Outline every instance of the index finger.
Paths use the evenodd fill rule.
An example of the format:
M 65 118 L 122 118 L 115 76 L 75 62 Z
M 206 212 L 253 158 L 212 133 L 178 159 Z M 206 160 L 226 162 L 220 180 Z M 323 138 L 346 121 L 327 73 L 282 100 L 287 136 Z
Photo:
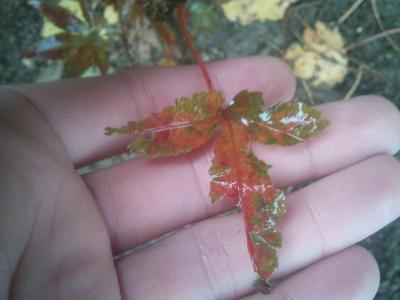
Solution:
M 186 66 L 175 68 L 158 67 L 154 68 L 140 68 L 128 71 L 123 71 L 113 75 L 88 79 L 77 79 L 43 84 L 17 87 L 18 91 L 29 98 L 51 125 L 58 134 L 75 166 L 81 166 L 124 151 L 129 140 L 130 136 L 112 137 L 105 137 L 103 129 L 107 126 L 119 126 L 131 120 L 142 118 L 153 112 L 159 111 L 165 106 L 172 103 L 178 97 L 189 96 L 198 91 L 207 89 L 198 66 Z M 293 95 L 295 87 L 294 77 L 289 69 L 284 63 L 277 59 L 269 57 L 250 57 L 218 62 L 209 65 L 210 76 L 217 90 L 222 90 L 227 100 L 243 89 L 262 91 L 265 99 L 271 103 L 281 100 L 289 100 Z

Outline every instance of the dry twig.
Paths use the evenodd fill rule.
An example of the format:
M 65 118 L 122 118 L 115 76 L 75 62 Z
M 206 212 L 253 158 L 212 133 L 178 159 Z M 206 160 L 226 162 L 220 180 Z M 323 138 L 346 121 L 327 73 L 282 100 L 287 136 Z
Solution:
M 373 14 L 379 26 L 382 31 L 385 31 L 383 23 L 381 18 L 376 4 L 376 0 L 371 0 L 371 3 Z M 390 44 L 396 51 L 400 52 L 400 46 L 398 45 L 397 44 L 394 39 L 393 40 L 390 36 L 386 36 L 386 38 Z
M 346 51 L 349 51 L 353 49 L 357 48 L 366 44 L 372 42 L 381 38 L 385 38 L 391 35 L 400 33 L 400 28 L 392 28 L 394 29 L 387 30 L 369 37 L 349 45 L 343 49 Z
M 353 84 L 349 90 L 346 94 L 344 98 L 344 100 L 347 100 L 351 98 L 358 87 L 361 81 L 363 73 L 363 68 L 364 67 L 360 66 L 357 73 L 356 78 Z
M 351 7 L 339 18 L 338 23 L 339 24 L 341 24 L 347 20 L 354 12 L 365 0 L 356 0 Z
M 311 89 L 305 80 L 302 79 L 301 82 L 304 89 L 306 93 L 309 100 L 310 104 L 315 105 L 315 101 L 313 95 L 313 93 Z

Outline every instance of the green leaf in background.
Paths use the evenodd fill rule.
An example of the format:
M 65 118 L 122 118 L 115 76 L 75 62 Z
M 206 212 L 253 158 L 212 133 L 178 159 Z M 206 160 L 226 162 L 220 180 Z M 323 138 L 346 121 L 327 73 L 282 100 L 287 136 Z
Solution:
M 85 20 L 82 19 L 63 6 L 45 1 L 39 2 L 35 0 L 32 4 L 40 10 L 47 19 L 50 22 L 59 28 L 61 32 L 57 31 L 53 35 L 45 37 L 37 42 L 33 47 L 22 52 L 21 57 L 26 58 L 35 57 L 52 60 L 59 59 L 64 61 L 64 67 L 62 73 L 62 77 L 76 77 L 81 75 L 93 65 L 97 66 L 102 74 L 106 74 L 109 67 L 108 54 L 109 44 L 105 39 L 101 37 L 100 31 L 94 26 L 95 20 L 94 12 L 91 10 L 86 1 L 79 0 L 79 3 L 75 1 L 74 7 L 80 9 L 80 14 Z

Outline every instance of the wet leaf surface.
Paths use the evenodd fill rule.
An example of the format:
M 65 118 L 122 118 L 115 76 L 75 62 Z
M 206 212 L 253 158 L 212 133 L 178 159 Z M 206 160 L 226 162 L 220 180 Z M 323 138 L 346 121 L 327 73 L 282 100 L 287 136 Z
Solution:
M 229 197 L 242 208 L 245 226 L 248 249 L 255 270 L 265 282 L 278 265 L 278 250 L 281 245 L 281 234 L 277 228 L 277 223 L 285 211 L 284 201 L 285 197 L 283 192 L 274 187 L 268 173 L 268 165 L 256 157 L 249 145 L 251 141 L 288 146 L 301 142 L 323 130 L 328 124 L 319 111 L 303 103 L 295 102 L 280 103 L 269 109 L 263 109 L 262 93 L 245 90 L 236 95 L 226 108 L 223 107 L 224 98 L 221 93 L 213 91 L 196 93 L 192 98 L 180 98 L 175 104 L 142 120 L 130 122 L 126 125 L 118 128 L 107 127 L 104 132 L 108 135 L 117 134 L 132 134 L 133 140 L 128 147 L 132 153 L 155 156 L 160 155 L 174 156 L 192 151 L 210 140 L 213 136 L 217 136 L 214 148 L 214 156 L 209 173 L 212 178 L 210 185 L 210 197 L 213 203 L 224 197 Z

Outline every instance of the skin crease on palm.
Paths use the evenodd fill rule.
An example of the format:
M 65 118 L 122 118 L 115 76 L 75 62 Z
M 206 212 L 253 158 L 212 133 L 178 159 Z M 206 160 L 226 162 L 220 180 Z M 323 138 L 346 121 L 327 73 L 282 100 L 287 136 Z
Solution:
M 390 102 L 378 96 L 362 96 L 350 100 L 333 102 L 318 106 L 331 125 L 319 135 L 302 144 L 287 148 L 275 146 L 255 145 L 256 155 L 273 166 L 271 176 L 276 185 L 282 188 L 312 179 L 319 180 L 287 196 L 287 213 L 280 223 L 283 239 L 279 267 L 272 279 L 274 286 L 271 296 L 256 293 L 252 284 L 256 277 L 247 252 L 241 215 L 215 216 L 233 206 L 228 199 L 212 205 L 207 195 L 209 178 L 207 172 L 211 158 L 211 145 L 203 147 L 188 155 L 156 159 L 140 158 L 82 176 L 76 175 L 75 169 L 125 150 L 129 136 L 107 137 L 102 133 L 105 126 L 117 126 L 159 110 L 179 96 L 189 96 L 205 87 L 197 66 L 187 67 L 137 69 L 99 78 L 71 80 L 37 85 L 1 87 L 0 95 L 0 299 L 152 299 L 373 299 L 379 284 L 379 270 L 374 258 L 364 249 L 354 244 L 396 219 L 400 214 L 400 163 L 390 156 L 400 149 L 400 113 Z M 277 59 L 265 57 L 249 57 L 214 63 L 208 66 L 213 83 L 228 99 L 242 89 L 262 91 L 268 105 L 292 98 L 295 89 L 294 78 L 288 67 Z M 112 258 L 127 250 L 173 230 L 194 223 L 144 249 L 118 259 Z

